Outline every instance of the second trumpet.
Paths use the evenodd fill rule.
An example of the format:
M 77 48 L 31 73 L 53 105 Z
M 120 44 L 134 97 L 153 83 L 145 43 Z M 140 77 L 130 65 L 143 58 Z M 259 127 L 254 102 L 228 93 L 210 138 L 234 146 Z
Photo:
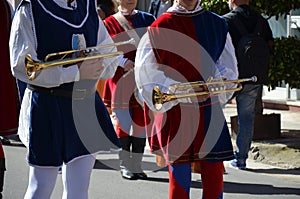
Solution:
M 152 97 L 152 102 L 156 110 L 160 110 L 162 108 L 162 104 L 163 104 L 170 101 L 182 98 L 194 97 L 208 94 L 211 95 L 217 95 L 222 93 L 238 91 L 242 89 L 242 82 L 256 82 L 258 77 L 254 76 L 250 78 L 239 79 L 233 80 L 220 79 L 216 79 L 208 78 L 210 79 L 206 82 L 199 81 L 195 82 L 191 82 L 175 84 L 170 86 L 171 87 L 176 90 L 182 91 L 186 91 L 189 89 L 194 88 L 198 88 L 203 87 L 208 89 L 204 91 L 195 92 L 191 93 L 185 93 L 183 92 L 179 94 L 172 94 L 162 93 L 159 88 L 160 87 L 156 86 L 153 88 Z M 238 86 L 231 88 L 229 88 L 225 89 L 224 86 L 229 84 L 235 84 Z

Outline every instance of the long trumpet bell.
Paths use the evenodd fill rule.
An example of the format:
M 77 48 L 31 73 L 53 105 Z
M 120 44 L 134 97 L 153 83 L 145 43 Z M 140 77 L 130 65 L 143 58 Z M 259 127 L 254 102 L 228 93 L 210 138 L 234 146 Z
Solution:
M 48 54 L 45 58 L 45 62 L 41 62 L 33 60 L 30 54 L 25 55 L 25 65 L 26 75 L 28 76 L 29 80 L 33 80 L 36 78 L 37 72 L 43 69 L 62 65 L 75 64 L 80 62 L 83 61 L 101 58 L 108 58 L 118 56 L 123 54 L 123 52 L 119 51 L 111 53 L 101 54 L 96 50 L 102 48 L 114 47 L 127 44 L 133 44 L 135 43 L 134 39 L 129 39 L 131 40 L 114 43 L 113 43 L 105 45 L 92 47 L 80 50 L 73 50 Z M 68 55 L 69 55 L 73 53 L 82 53 L 86 56 L 83 57 L 67 58 L 64 58 Z M 53 56 L 61 56 L 61 58 L 52 61 L 48 61 L 51 57 L 55 57 Z
M 169 86 L 181 91 L 187 90 L 193 88 L 197 88 L 204 87 L 208 89 L 207 91 L 202 91 L 190 93 L 170 94 L 165 93 L 161 92 L 158 86 L 153 87 L 152 98 L 152 102 L 154 106 L 155 109 L 159 111 L 164 103 L 178 99 L 183 98 L 194 97 L 204 95 L 216 95 L 228 92 L 234 92 L 238 91 L 242 89 L 242 82 L 256 82 L 258 77 L 254 76 L 250 78 L 238 79 L 234 80 L 214 79 L 209 79 L 209 81 L 205 83 L 201 81 L 192 82 L 175 84 Z M 224 85 L 228 85 L 229 84 L 237 84 L 237 87 L 233 88 L 224 89 Z

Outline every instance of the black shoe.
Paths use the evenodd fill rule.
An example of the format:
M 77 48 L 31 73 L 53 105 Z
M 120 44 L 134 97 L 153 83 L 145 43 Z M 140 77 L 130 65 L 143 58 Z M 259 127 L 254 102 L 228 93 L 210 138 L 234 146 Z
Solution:
M 148 178 L 148 176 L 143 172 L 139 173 L 136 173 L 134 174 L 137 179 L 141 179 L 144 180 Z
M 124 179 L 133 180 L 137 179 L 135 175 L 130 171 L 126 168 L 121 168 L 121 174 Z
M 5 137 L 1 136 L 0 137 L 1 143 L 4 145 L 10 145 L 11 143 L 9 139 Z

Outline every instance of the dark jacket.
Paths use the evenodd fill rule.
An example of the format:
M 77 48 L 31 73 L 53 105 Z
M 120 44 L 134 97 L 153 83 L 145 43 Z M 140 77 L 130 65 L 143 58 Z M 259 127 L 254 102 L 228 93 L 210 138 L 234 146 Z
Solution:
M 238 17 L 243 24 L 244 24 L 246 28 L 249 32 L 253 32 L 254 31 L 259 18 L 262 19 L 263 23 L 264 23 L 263 28 L 261 34 L 265 41 L 267 41 L 269 45 L 271 53 L 273 52 L 273 35 L 267 20 L 264 18 L 257 12 L 253 10 L 247 5 L 241 5 L 236 8 L 229 13 L 225 15 L 224 16 L 227 22 L 228 22 L 230 35 L 231 35 L 234 47 L 236 47 L 238 42 L 241 38 L 242 36 L 239 31 L 237 27 L 233 24 L 230 22 L 235 18 L 233 17 Z M 228 15 L 231 15 L 230 19 L 227 18 Z

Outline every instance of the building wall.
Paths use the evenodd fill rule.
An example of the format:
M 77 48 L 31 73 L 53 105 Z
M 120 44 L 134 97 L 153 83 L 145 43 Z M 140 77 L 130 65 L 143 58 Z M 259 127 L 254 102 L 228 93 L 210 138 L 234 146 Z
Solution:
M 274 17 L 268 20 L 271 28 L 273 32 L 273 36 L 276 37 L 280 37 L 295 36 L 300 39 L 300 9 L 295 10 L 291 11 L 291 15 L 289 15 L 285 18 L 280 16 L 278 20 Z

